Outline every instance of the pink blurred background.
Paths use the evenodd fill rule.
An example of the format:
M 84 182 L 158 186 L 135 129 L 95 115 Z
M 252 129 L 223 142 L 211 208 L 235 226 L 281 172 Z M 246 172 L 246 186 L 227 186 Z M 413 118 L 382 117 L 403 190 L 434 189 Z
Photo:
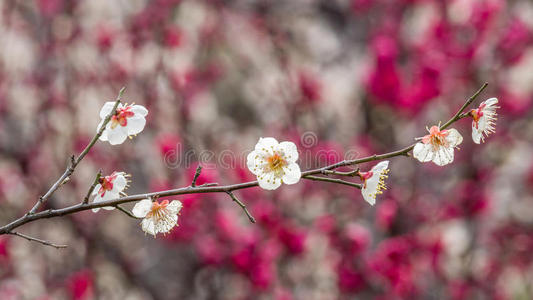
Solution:
M 255 179 L 242 163 L 226 167 L 220 153 L 247 154 L 262 135 L 292 141 L 309 154 L 299 160 L 304 169 L 323 166 L 349 153 L 360 156 L 400 149 L 426 133 L 424 128 L 446 120 L 486 81 L 490 85 L 475 104 L 491 96 L 501 99 L 496 133 L 480 146 L 470 140 L 470 120 L 462 120 L 454 125 L 465 137 L 454 163 L 443 168 L 404 157 L 392 158 L 388 190 L 373 207 L 364 202 L 359 190 L 329 183 L 305 181 L 270 192 L 255 188 L 235 192 L 259 222 L 252 225 L 227 195 L 192 195 L 172 198 L 184 203 L 178 226 L 168 236 L 155 239 L 142 233 L 138 222 L 117 211 L 86 212 L 27 224 L 19 231 L 70 246 L 62 251 L 13 237 L 0 236 L 0 299 L 505 299 L 533 299 L 533 164 L 533 125 L 531 107 L 533 92 L 533 2 L 527 0 L 505 1 L 358 0 L 232 1 L 157 0 L 153 1 L 64 0 L 0 1 L 0 221 L 2 225 L 24 214 L 61 174 L 71 153 L 79 153 L 95 133 L 100 107 L 126 85 L 125 100 L 148 107 L 147 128 L 137 137 L 117 147 L 99 142 L 78 168 L 70 183 L 62 187 L 45 206 L 55 209 L 80 202 L 99 168 L 107 175 L 116 170 L 133 174 L 129 195 L 189 185 L 199 159 L 205 168 L 198 182 L 238 183 Z M 182 159 L 183 153 L 194 153 L 189 160 Z

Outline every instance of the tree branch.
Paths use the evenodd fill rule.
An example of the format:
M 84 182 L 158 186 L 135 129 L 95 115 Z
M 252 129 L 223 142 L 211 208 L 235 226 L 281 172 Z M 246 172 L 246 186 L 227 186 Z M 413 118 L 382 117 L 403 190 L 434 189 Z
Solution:
M 49 242 L 48 241 L 32 237 L 28 235 L 23 234 L 18 232 L 8 232 L 8 234 L 14 235 L 25 239 L 29 241 L 37 242 L 42 244 L 45 245 L 53 247 L 57 249 L 67 248 L 67 245 L 56 244 Z
M 351 186 L 356 188 L 361 189 L 362 187 L 362 185 L 346 181 L 340 179 L 336 179 L 323 177 L 308 175 L 307 175 L 302 178 L 316 181 L 321 181 L 335 183 Z
M 97 208 L 108 206 L 116 206 L 120 204 L 137 201 L 154 197 L 176 196 L 177 195 L 207 193 L 227 193 L 245 212 L 252 223 L 256 221 L 248 212 L 245 205 L 234 196 L 233 191 L 258 186 L 258 181 L 252 181 L 243 183 L 221 186 L 214 184 L 206 184 L 199 186 L 190 186 L 163 191 L 142 194 L 132 195 L 96 203 L 81 203 L 58 209 L 51 209 L 35 213 L 29 213 L 0 228 L 0 234 L 9 234 L 13 229 L 30 222 L 41 219 L 57 217 Z M 313 176 L 309 175 L 322 174 L 348 175 L 341 172 L 330 172 L 340 167 L 355 165 L 372 161 L 381 160 L 398 156 L 409 156 L 409 152 L 414 148 L 415 143 L 411 145 L 399 150 L 387 153 L 351 160 L 346 160 L 327 166 L 302 172 L 302 177 L 311 180 L 318 180 L 343 184 L 349 183 L 344 181 L 339 182 L 335 179 Z M 486 82 L 474 95 L 470 97 L 457 113 L 440 128 L 444 129 L 462 118 L 462 113 L 470 103 L 471 104 L 487 85 Z
M 135 219 L 144 219 L 142 218 L 137 217 L 134 215 L 129 211 L 125 209 L 118 205 L 115 205 L 115 206 L 118 210 L 122 212 L 128 216 Z
M 88 203 L 90 197 L 93 192 L 93 191 L 97 184 L 99 184 L 99 181 L 102 175 L 102 171 L 100 170 L 97 174 L 93 183 L 89 189 L 83 201 L 84 204 Z

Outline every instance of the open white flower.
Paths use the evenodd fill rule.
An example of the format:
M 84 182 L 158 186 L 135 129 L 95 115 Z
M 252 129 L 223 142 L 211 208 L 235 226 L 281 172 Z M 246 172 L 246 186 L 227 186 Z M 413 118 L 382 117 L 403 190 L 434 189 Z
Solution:
M 472 138 L 475 143 L 480 144 L 480 141 L 484 143 L 485 136 L 495 132 L 495 121 L 497 120 L 496 115 L 497 117 L 496 109 L 500 107 L 497 106 L 498 100 L 497 98 L 491 98 L 481 103 L 479 107 L 470 111 L 470 115 L 471 115 L 473 119 L 472 126 Z
M 453 162 L 454 158 L 454 149 L 464 140 L 457 130 L 453 129 L 445 130 L 440 130 L 438 126 L 433 126 L 428 130 L 430 134 L 419 139 L 422 141 L 416 144 L 413 150 L 413 154 L 415 158 L 422 162 L 433 161 L 436 165 L 442 166 Z
M 301 176 L 300 168 L 296 162 L 298 158 L 298 152 L 295 143 L 285 141 L 280 143 L 275 139 L 271 137 L 266 138 L 260 138 L 253 151 L 247 157 L 247 165 L 249 170 L 256 176 L 261 188 L 269 190 L 276 190 L 282 183 L 289 184 L 295 184 L 300 180 Z
M 94 203 L 115 199 L 120 197 L 120 194 L 127 188 L 128 184 L 128 180 L 126 179 L 129 175 L 123 172 L 113 172 L 111 175 L 100 178 L 99 183 L 95 187 L 92 194 L 95 196 L 93 202 Z M 109 210 L 113 210 L 115 207 L 103 207 L 104 209 Z M 95 208 L 91 210 L 94 212 L 98 212 L 101 208 Z
M 385 180 L 388 176 L 389 171 L 388 167 L 389 161 L 382 161 L 373 167 L 367 172 L 359 172 L 359 176 L 363 182 L 362 193 L 363 197 L 369 204 L 374 205 L 376 201 L 376 196 L 383 193 L 382 190 L 386 189 Z
M 153 202 L 149 199 L 145 199 L 137 202 L 132 211 L 133 215 L 139 218 L 143 218 L 142 223 L 141 221 L 142 230 L 149 234 L 153 235 L 155 237 L 157 233 L 168 233 L 177 223 L 178 219 L 178 215 L 182 207 L 182 203 L 178 200 L 174 200 L 171 202 L 165 200 L 160 203 L 156 201 Z
M 103 141 L 109 141 L 109 143 L 113 145 L 122 144 L 126 139 L 129 136 L 135 135 L 139 133 L 144 129 L 146 122 L 145 118 L 149 111 L 144 106 L 138 105 L 129 105 L 120 103 L 115 113 L 107 124 L 105 129 L 99 139 Z M 113 109 L 115 102 L 106 102 L 100 112 L 101 121 L 96 130 L 99 131 L 106 117 Z

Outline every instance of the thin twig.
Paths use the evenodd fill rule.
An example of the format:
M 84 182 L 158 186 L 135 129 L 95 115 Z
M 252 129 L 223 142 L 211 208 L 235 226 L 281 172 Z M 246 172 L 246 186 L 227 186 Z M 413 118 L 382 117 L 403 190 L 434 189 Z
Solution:
M 135 219 L 144 219 L 142 218 L 137 217 L 134 215 L 129 211 L 125 209 L 118 205 L 115 205 L 116 208 L 120 211 L 124 213 L 128 216 Z
M 196 182 L 201 173 L 202 167 L 203 166 L 199 165 L 198 166 L 196 169 L 196 171 L 192 181 L 191 186 L 194 187 L 196 186 Z
M 453 123 L 458 120 L 466 116 L 467 115 L 461 115 L 464 110 L 471 104 L 484 89 L 489 85 L 486 81 L 479 89 L 479 90 L 468 99 L 454 116 L 444 124 L 440 126 L 440 130 L 446 129 L 448 127 Z
M 104 131 L 107 124 L 115 113 L 126 87 L 123 87 L 120 91 L 115 101 L 115 105 L 111 111 L 106 117 L 103 122 L 101 127 L 91 141 L 80 154 L 76 159 L 74 155 L 70 156 L 70 161 L 68 166 L 62 175 L 51 187 L 43 196 L 41 196 L 37 202 L 27 214 L 27 215 L 31 215 L 35 213 L 40 207 L 44 203 L 48 200 L 55 191 L 62 185 L 68 181 L 75 170 L 76 167 L 86 155 L 98 140 Z
M 302 177 L 305 179 L 307 179 L 315 181 L 321 181 L 335 183 L 351 186 L 356 188 L 361 189 L 362 187 L 362 185 L 346 181 L 340 179 L 336 179 L 323 177 L 309 175 Z
M 256 221 L 255 219 L 250 213 L 244 204 L 235 196 L 233 192 L 229 191 L 227 193 L 232 199 L 235 202 L 240 206 L 245 213 L 249 219 L 251 223 L 256 223 Z
M 52 243 L 45 240 L 40 239 L 32 237 L 28 235 L 17 232 L 14 232 L 12 231 L 7 233 L 13 235 L 20 237 L 21 237 L 29 241 L 37 242 L 42 244 L 45 245 L 53 247 L 57 249 L 67 248 L 69 246 L 65 245 Z
M 95 190 L 96 185 L 98 185 L 101 177 L 102 175 L 102 171 L 100 170 L 97 174 L 93 183 L 89 189 L 82 203 L 86 204 L 87 203 L 88 203 L 90 197 L 93 192 L 94 188 Z
M 144 199 L 188 194 L 211 193 L 226 193 L 247 212 L 243 203 L 238 200 L 231 192 L 242 189 L 258 186 L 258 181 L 251 181 L 242 183 L 220 186 L 213 184 L 208 184 L 192 187 L 192 186 L 150 193 L 140 194 L 127 196 L 95 203 L 80 203 L 68 207 L 57 209 L 51 209 L 32 214 L 27 214 L 0 228 L 0 234 L 7 234 L 12 230 L 27 223 L 40 219 L 58 217 L 82 211 L 109 206 L 115 206 L 119 204 L 132 202 Z M 378 155 L 374 155 L 352 160 L 346 160 L 327 166 L 302 172 L 302 177 L 306 177 L 310 175 L 323 174 L 329 170 L 333 170 L 341 167 L 355 165 L 372 161 L 376 161 L 398 156 L 409 156 L 409 152 L 414 148 L 415 143 L 402 149 L 395 151 Z M 485 83 L 473 96 L 468 99 L 466 103 L 459 111 L 459 112 L 441 127 L 443 129 L 457 121 L 468 104 L 471 104 L 486 86 Z M 254 220 L 250 215 L 250 220 Z M 307 179 L 313 180 L 311 177 Z
M 333 170 L 323 170 L 321 173 L 325 175 L 336 175 L 343 176 L 354 177 L 358 175 L 360 170 L 358 167 L 357 169 L 352 171 L 344 172 Z

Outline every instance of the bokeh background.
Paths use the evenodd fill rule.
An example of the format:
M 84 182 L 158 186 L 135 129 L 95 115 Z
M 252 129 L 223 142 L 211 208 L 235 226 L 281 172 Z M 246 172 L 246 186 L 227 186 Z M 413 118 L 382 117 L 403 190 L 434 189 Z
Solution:
M 131 0 L 49 0 L 26 1 L 0 0 L 0 223 L 6 223 L 24 214 L 62 173 L 71 154 L 80 152 L 94 134 L 103 102 L 113 100 L 122 86 L 127 86 L 125 100 L 146 106 L 150 111 L 145 131 L 118 147 L 98 142 L 71 179 L 45 206 L 54 209 L 80 202 L 97 172 L 124 171 L 133 175 L 129 195 L 189 185 L 199 160 L 205 168 L 198 182 L 238 183 L 255 179 L 241 162 L 262 135 L 293 141 L 307 154 L 300 159 L 303 170 L 335 162 L 348 152 L 360 156 L 400 149 L 426 133 L 425 127 L 447 120 L 486 80 L 490 85 L 477 102 L 498 96 L 501 108 L 496 133 L 480 146 L 470 140 L 470 120 L 462 120 L 454 125 L 465 137 L 453 164 L 442 167 L 405 157 L 392 158 L 388 189 L 373 208 L 363 200 L 359 190 L 329 183 L 305 181 L 270 192 L 255 188 L 235 192 L 259 221 L 253 226 L 226 194 L 174 196 L 185 204 L 177 228 L 164 237 L 145 236 L 137 222 L 118 211 L 87 212 L 31 223 L 21 227 L 19 231 L 70 246 L 62 251 L 13 237 L 0 236 L 0 299 L 533 299 L 533 164 L 533 124 L 531 109 L 533 90 L 533 1 L 331 0 L 257 1 Z

